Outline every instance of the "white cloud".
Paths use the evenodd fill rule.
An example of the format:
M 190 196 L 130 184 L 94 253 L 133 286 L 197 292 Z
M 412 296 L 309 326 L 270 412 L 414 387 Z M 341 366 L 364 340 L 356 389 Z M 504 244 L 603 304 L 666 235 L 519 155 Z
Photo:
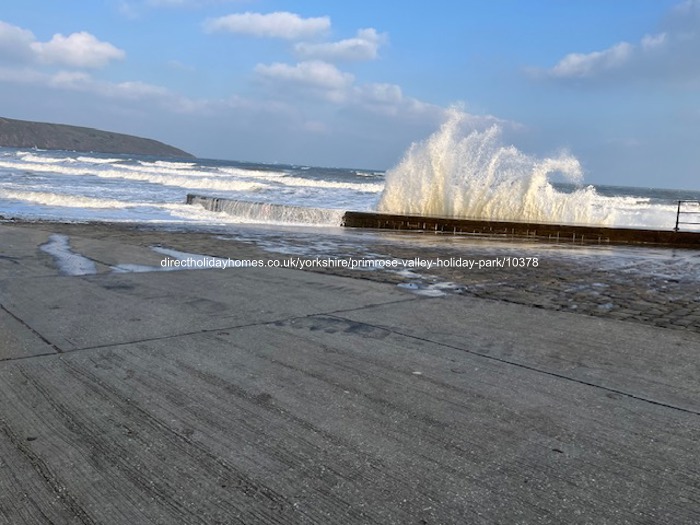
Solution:
M 700 0 L 684 0 L 672 8 L 671 12 L 671 16 L 675 18 L 682 18 L 687 19 L 688 16 L 697 18 L 700 14 Z
M 585 54 L 573 53 L 566 56 L 550 70 L 550 76 L 558 78 L 577 78 L 588 77 L 620 67 L 631 59 L 634 47 L 627 42 L 621 42 L 608 49 Z
M 0 58 L 13 61 L 27 61 L 32 59 L 32 55 L 31 44 L 35 41 L 35 37 L 32 32 L 12 25 L 0 20 Z
M 78 92 L 109 99 L 136 102 L 147 102 L 151 105 L 156 105 L 175 113 L 214 113 L 223 103 L 216 101 L 212 101 L 191 99 L 171 91 L 168 88 L 139 81 L 113 82 L 104 81 L 94 78 L 91 74 L 84 71 L 61 71 L 48 73 L 29 68 L 0 68 L 0 82 L 24 85 L 44 87 L 54 90 Z
M 361 97 L 361 98 L 369 102 L 372 102 L 384 104 L 394 104 L 404 99 L 404 97 L 400 86 L 394 84 L 380 83 L 374 83 L 365 85 L 357 90 Z
M 354 86 L 351 95 L 351 105 L 376 114 L 395 117 L 400 116 L 406 117 L 429 116 L 433 118 L 442 114 L 444 108 L 409 97 L 405 96 L 400 86 L 386 83 L 370 83 Z
M 46 76 L 36 70 L 25 67 L 0 67 L 0 82 L 16 84 L 40 84 L 45 83 Z
M 47 84 L 53 87 L 57 88 L 84 91 L 85 87 L 93 84 L 93 79 L 88 73 L 71 71 L 60 71 L 47 77 Z
M 367 114 L 395 117 L 413 117 L 441 111 L 439 107 L 405 96 L 398 85 L 383 83 L 374 83 L 358 84 L 352 74 L 344 72 L 332 64 L 318 60 L 313 60 L 293 64 L 275 63 L 268 65 L 259 63 L 254 69 L 259 80 L 263 81 L 269 89 L 268 101 L 287 101 L 282 103 L 300 107 L 309 104 L 317 110 L 324 107 L 333 111 L 340 109 L 347 109 L 353 112 L 361 111 Z
M 667 37 L 666 33 L 660 33 L 655 35 L 646 35 L 642 38 L 641 42 L 641 46 L 643 50 L 648 51 L 652 51 L 656 49 L 662 48 L 667 42 Z
M 35 62 L 48 65 L 58 65 L 79 68 L 97 68 L 105 66 L 111 61 L 125 59 L 124 51 L 107 42 L 102 42 L 93 35 L 87 32 L 74 33 L 68 36 L 56 33 L 49 42 L 39 42 L 31 31 L 0 21 L 0 58 L 27 63 Z
M 107 42 L 100 41 L 92 34 L 85 32 L 81 32 L 65 36 L 57 33 L 48 43 L 32 42 L 31 48 L 41 62 L 48 64 L 55 64 L 79 68 L 100 68 L 115 60 L 123 60 L 126 55 L 124 51 Z
M 354 80 L 353 75 L 341 71 L 333 65 L 322 61 L 306 61 L 294 65 L 275 63 L 270 65 L 258 64 L 255 68 L 255 73 L 261 77 L 276 82 L 281 82 L 287 84 L 291 83 L 299 86 L 315 88 L 326 90 L 338 90 L 348 87 Z
M 234 14 L 208 20 L 205 24 L 205 30 L 212 32 L 222 31 L 251 36 L 277 38 L 296 40 L 313 37 L 326 32 L 330 29 L 331 22 L 329 17 L 303 18 L 294 13 L 286 12 L 275 12 L 267 14 L 247 12 L 240 14 Z
M 378 51 L 379 47 L 386 37 L 372 28 L 358 30 L 356 37 L 335 42 L 325 43 L 313 43 L 301 42 L 296 44 L 294 48 L 296 53 L 301 57 L 333 61 L 357 61 L 372 60 L 378 58 Z
M 167 88 L 138 81 L 129 81 L 118 83 L 101 83 L 97 84 L 101 89 L 103 95 L 134 100 L 151 99 L 163 99 L 172 97 L 173 95 Z
M 60 71 L 46 76 L 44 83 L 54 88 L 96 94 L 104 97 L 131 100 L 137 100 L 172 97 L 172 93 L 166 88 L 137 81 L 115 83 L 97 80 L 88 73 L 79 71 Z
M 572 53 L 567 55 L 551 68 L 543 70 L 530 70 L 535 76 L 566 81 L 573 80 L 593 82 L 614 79 L 618 81 L 644 80 L 658 82 L 697 82 L 700 78 L 700 0 L 687 0 L 674 6 L 660 21 L 656 32 L 644 35 L 637 43 L 619 42 L 606 49 L 589 53 Z
M 387 83 L 372 83 L 358 84 L 352 74 L 342 71 L 332 64 L 317 60 L 301 62 L 295 65 L 276 63 L 268 65 L 258 64 L 254 71 L 271 89 L 272 100 L 292 100 L 295 106 L 301 104 L 303 100 L 311 100 L 313 104 L 330 103 L 331 107 L 338 109 L 343 108 L 386 117 L 411 118 L 427 118 L 431 120 L 442 113 L 442 108 L 404 95 L 400 86 Z

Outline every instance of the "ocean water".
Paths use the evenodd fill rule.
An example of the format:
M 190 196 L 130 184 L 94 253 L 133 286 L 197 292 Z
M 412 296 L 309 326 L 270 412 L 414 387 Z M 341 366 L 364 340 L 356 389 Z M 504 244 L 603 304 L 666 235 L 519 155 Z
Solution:
M 285 165 L 269 165 L 229 161 L 208 160 L 182 161 L 149 157 L 54 151 L 21 150 L 0 148 L 0 214 L 7 217 L 69 221 L 109 221 L 195 225 L 209 224 L 264 223 L 277 224 L 291 222 L 289 217 L 261 214 L 254 203 L 331 209 L 344 210 L 354 209 L 367 210 L 373 207 L 383 187 L 384 176 L 381 172 Z M 241 212 L 237 215 L 209 212 L 200 207 L 185 204 L 187 193 L 229 198 L 241 202 Z M 339 217 L 335 223 L 326 219 L 321 225 L 339 225 Z M 301 221 L 314 223 L 313 216 Z
M 535 158 L 502 143 L 497 126 L 479 131 L 462 129 L 461 117 L 457 112 L 435 134 L 409 148 L 401 161 L 387 172 L 368 170 L 210 160 L 178 160 L 148 157 L 0 148 L 0 215 L 11 218 L 69 221 L 111 221 L 199 226 L 237 224 L 304 224 L 334 227 L 340 224 L 344 210 L 379 211 L 447 216 L 600 225 L 670 230 L 675 226 L 678 199 L 697 202 L 684 204 L 684 222 L 700 222 L 700 191 L 586 185 L 579 162 L 570 154 L 554 158 Z M 207 211 L 200 206 L 185 204 L 187 193 L 233 199 L 226 213 Z M 682 225 L 682 229 L 700 231 L 700 225 Z

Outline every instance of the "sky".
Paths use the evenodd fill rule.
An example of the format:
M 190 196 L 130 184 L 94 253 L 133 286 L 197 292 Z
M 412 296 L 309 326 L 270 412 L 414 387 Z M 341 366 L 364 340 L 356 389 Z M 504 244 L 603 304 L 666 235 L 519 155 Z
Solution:
M 503 141 L 537 157 L 569 152 L 580 159 L 587 183 L 700 190 L 700 0 L 427 0 L 333 2 L 317 0 L 4 0 L 0 12 L 0 116 L 84 126 L 154 138 L 206 158 L 376 169 L 387 169 L 398 163 L 412 142 L 423 140 L 439 128 L 450 108 L 459 107 L 476 129 L 496 125 L 503 129 Z

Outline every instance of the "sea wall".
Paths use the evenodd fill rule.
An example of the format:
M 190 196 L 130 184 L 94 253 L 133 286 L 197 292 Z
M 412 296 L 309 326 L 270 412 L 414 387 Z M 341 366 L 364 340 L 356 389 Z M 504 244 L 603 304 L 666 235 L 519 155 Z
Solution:
M 599 227 L 528 222 L 475 220 L 420 216 L 348 211 L 344 214 L 343 227 L 366 228 L 448 233 L 453 234 L 470 234 L 499 237 L 509 237 L 542 239 L 559 243 L 598 244 L 640 244 L 700 249 L 700 232 L 683 232 L 622 228 Z
M 246 222 L 254 222 L 280 224 L 321 225 L 330 226 L 340 226 L 344 211 L 335 209 L 306 207 L 249 201 L 187 194 L 186 204 L 199 205 L 209 211 L 222 212 Z
M 223 212 L 249 220 L 304 224 L 336 224 L 350 228 L 401 230 L 436 233 L 490 236 L 502 238 L 527 238 L 560 243 L 650 245 L 700 249 L 700 232 L 692 232 L 622 228 L 530 222 L 481 220 L 394 214 L 372 212 L 342 211 L 252 202 L 189 194 L 186 204 L 199 205 L 210 211 Z

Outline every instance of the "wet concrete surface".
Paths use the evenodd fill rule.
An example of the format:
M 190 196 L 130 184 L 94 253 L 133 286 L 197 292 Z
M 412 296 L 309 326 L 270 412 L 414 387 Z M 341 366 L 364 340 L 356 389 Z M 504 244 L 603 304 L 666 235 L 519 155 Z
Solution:
M 0 225 L 0 523 L 112 524 L 463 523 L 700 523 L 700 335 L 692 329 L 670 329 L 643 322 L 578 314 L 461 293 L 432 298 L 418 295 L 368 273 L 371 279 L 279 268 L 253 268 L 121 273 L 112 268 L 129 263 L 157 267 L 163 256 L 148 247 L 155 243 L 191 253 L 246 257 L 263 256 L 253 247 L 223 245 L 215 236 L 92 228 L 68 230 L 46 225 Z M 56 232 L 67 235 L 70 249 L 96 263 L 95 274 L 67 275 L 42 248 Z

